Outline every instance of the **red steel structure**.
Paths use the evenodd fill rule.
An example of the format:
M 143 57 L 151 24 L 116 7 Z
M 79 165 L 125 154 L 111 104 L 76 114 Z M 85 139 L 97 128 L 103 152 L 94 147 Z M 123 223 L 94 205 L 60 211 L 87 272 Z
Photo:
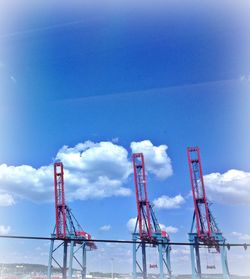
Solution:
M 58 162 L 54 164 L 54 184 L 55 202 L 56 222 L 56 237 L 59 238 L 65 238 L 66 236 L 67 223 L 66 222 L 66 207 L 65 203 L 64 186 L 64 177 L 63 164 L 60 162 Z
M 192 190 L 194 205 L 197 233 L 200 239 L 210 238 L 213 232 L 218 232 L 218 228 L 211 223 L 211 217 L 207 200 L 204 183 L 202 168 L 201 164 L 200 151 L 199 147 L 188 147 L 187 150 L 188 161 Z
M 56 221 L 55 230 L 52 236 L 51 244 L 50 248 L 48 270 L 48 279 L 51 279 L 52 263 L 53 261 L 60 269 L 62 273 L 62 279 L 73 279 L 73 260 L 75 260 L 81 269 L 82 275 L 82 279 L 86 279 L 86 253 L 87 249 L 92 250 L 97 248 L 95 244 L 91 239 L 91 235 L 85 232 L 80 225 L 73 214 L 71 210 L 67 205 L 65 201 L 64 176 L 64 170 L 62 162 L 55 162 L 54 165 L 54 180 L 55 202 L 55 213 Z M 62 246 L 63 248 L 63 261 L 61 265 L 54 257 L 54 252 Z M 77 259 L 76 252 L 82 250 L 81 256 L 81 260 Z M 54 244 L 55 240 L 63 242 L 54 249 Z M 69 260 L 68 257 L 68 248 L 70 248 L 69 255 Z M 78 246 L 75 250 L 73 249 Z
M 134 179 L 136 195 L 137 211 L 137 219 L 134 231 L 132 235 L 134 243 L 133 246 L 133 279 L 137 279 L 137 266 L 142 274 L 143 279 L 147 279 L 147 270 L 146 247 L 147 246 L 157 247 L 159 256 L 159 278 L 164 279 L 164 266 L 166 269 L 168 274 L 168 278 L 171 278 L 170 249 L 171 249 L 169 244 L 170 240 L 167 232 L 161 230 L 160 226 L 155 214 L 152 206 L 148 198 L 146 181 L 146 177 L 144 159 L 143 153 L 134 153 L 132 156 L 134 172 Z M 137 260 L 137 253 L 139 250 L 141 247 L 142 267 Z M 148 267 L 153 268 L 157 268 L 158 266 L 157 264 L 152 264 Z M 141 242 L 137 247 L 136 243 L 140 238 Z
M 70 209 L 65 203 L 64 182 L 64 170 L 62 162 L 55 162 L 54 165 L 54 179 L 55 201 L 56 223 L 56 238 L 65 239 L 75 237 L 81 237 L 89 240 L 91 239 L 91 235 L 85 232 L 82 228 L 78 222 Z M 96 248 L 93 242 L 87 242 L 86 246 L 92 246 L 92 248 Z
M 141 241 L 142 240 L 148 240 L 148 241 L 152 240 L 152 228 L 151 224 L 150 207 L 147 193 L 146 178 L 145 172 L 144 157 L 142 153 L 134 153 L 133 156 L 134 178 L 136 193 L 137 210 L 138 216 L 139 233 Z
M 219 229 L 210 209 L 206 194 L 203 175 L 201 162 L 200 151 L 199 147 L 187 147 L 187 153 L 190 177 L 194 204 L 194 213 L 192 222 L 191 231 L 189 234 L 189 240 L 192 245 L 190 245 L 191 258 L 192 268 L 192 279 L 202 279 L 199 246 L 200 242 L 201 243 L 206 245 L 209 253 L 210 248 L 215 248 L 218 254 L 220 252 L 222 267 L 223 279 L 229 279 L 230 276 L 228 266 L 226 249 L 225 248 L 225 239 Z M 215 265 L 207 265 L 207 268 L 215 268 Z M 194 231 L 194 226 L 196 227 L 196 231 Z

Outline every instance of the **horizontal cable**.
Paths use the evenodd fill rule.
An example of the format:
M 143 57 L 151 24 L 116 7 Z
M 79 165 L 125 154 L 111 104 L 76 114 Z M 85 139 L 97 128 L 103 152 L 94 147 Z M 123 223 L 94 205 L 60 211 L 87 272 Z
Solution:
M 124 240 L 104 239 L 94 239 L 64 238 L 49 237 L 31 236 L 8 235 L 0 235 L 0 238 L 14 239 L 18 239 L 39 240 L 44 240 L 73 241 L 93 242 L 106 243 L 117 243 L 132 244 L 134 243 L 139 244 L 143 243 L 150 244 L 167 244 L 175 246 L 185 246 L 196 245 L 196 244 L 188 242 L 174 242 L 156 241 L 152 242 L 148 241 L 141 242 L 143 241 Z M 250 246 L 250 244 L 248 243 L 219 243 L 215 245 L 221 246 L 232 247 L 243 247 L 245 248 Z M 207 244 L 201 243 L 197 243 L 197 245 L 202 246 L 208 246 Z

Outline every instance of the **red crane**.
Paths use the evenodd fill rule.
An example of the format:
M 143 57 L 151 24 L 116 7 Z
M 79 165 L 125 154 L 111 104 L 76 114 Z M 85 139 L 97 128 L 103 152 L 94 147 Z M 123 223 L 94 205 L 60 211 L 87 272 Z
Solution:
M 146 183 L 145 167 L 144 162 L 144 157 L 142 153 L 134 153 L 133 156 L 134 178 L 136 193 L 137 210 L 138 216 L 139 232 L 141 240 L 148 240 L 148 241 L 152 240 L 152 228 L 151 221 L 150 208 L 150 204 L 148 199 Z
M 187 147 L 187 153 L 189 169 L 193 198 L 194 206 L 194 212 L 191 230 L 189 234 L 189 240 L 192 245 L 190 245 L 191 252 L 192 274 L 192 279 L 201 278 L 201 266 L 199 248 L 200 250 L 199 243 L 205 244 L 210 252 L 210 248 L 215 248 L 217 252 L 221 254 L 221 259 L 223 275 L 224 279 L 229 279 L 229 274 L 227 258 L 225 247 L 225 239 L 219 229 L 210 209 L 206 194 L 203 175 L 200 155 L 200 151 L 199 147 Z M 215 268 L 215 265 L 207 265 L 207 268 Z M 194 225 L 196 225 L 196 231 L 194 231 Z
M 59 238 L 65 238 L 66 236 L 66 225 L 67 227 L 66 220 L 66 209 L 64 191 L 64 177 L 63 164 L 60 162 L 56 163 L 54 163 L 54 184 L 55 202 L 56 222 L 56 237 Z
M 133 279 L 137 279 L 137 266 L 142 273 L 143 279 L 147 279 L 147 273 L 146 244 L 149 243 L 155 248 L 157 245 L 159 256 L 159 270 L 160 279 L 164 279 L 164 273 L 163 268 L 166 267 L 169 278 L 171 278 L 170 249 L 169 238 L 167 232 L 161 230 L 160 226 L 157 219 L 152 206 L 148 198 L 147 191 L 144 157 L 142 153 L 134 153 L 132 157 L 133 161 L 134 175 L 134 180 L 136 193 L 137 213 L 137 219 L 133 236 L 133 240 L 136 241 L 141 240 L 141 242 L 137 248 L 135 242 L 133 245 Z M 142 267 L 137 260 L 137 252 L 141 247 Z M 157 264 L 151 264 L 149 268 L 157 268 L 158 266 Z
M 56 238 L 68 238 L 77 237 L 84 238 L 88 240 L 91 240 L 91 235 L 85 232 L 80 225 L 74 216 L 72 212 L 65 202 L 64 183 L 64 170 L 62 162 L 55 162 L 54 165 L 54 179 L 55 197 L 55 201 L 56 223 Z M 95 244 L 92 242 L 87 242 L 86 245 L 95 248 Z
M 65 279 L 67 278 L 72 279 L 73 277 L 73 260 L 75 260 L 80 267 L 82 272 L 82 279 L 86 279 L 86 255 L 87 247 L 89 251 L 90 250 L 96 249 L 96 245 L 91 239 L 91 235 L 85 232 L 80 225 L 73 214 L 70 208 L 66 205 L 65 201 L 64 182 L 64 170 L 62 162 L 55 162 L 54 165 L 54 180 L 55 202 L 55 210 L 56 220 L 55 231 L 52 235 L 49 257 L 48 272 L 48 279 L 51 279 L 52 263 L 53 262 L 59 267 L 62 272 L 62 278 Z M 63 248 L 63 263 L 61 264 L 56 260 L 54 256 L 54 252 L 62 246 Z M 82 248 L 82 257 L 80 261 L 77 257 L 73 248 L 78 245 L 77 251 Z M 55 240 L 62 241 L 55 249 L 54 244 Z M 70 246 L 70 254 L 68 260 L 68 249 Z
M 217 243 L 214 239 L 213 233 L 220 233 L 219 229 L 211 213 L 207 199 L 204 183 L 200 154 L 200 150 L 199 147 L 188 147 L 187 150 L 189 168 L 192 190 L 194 205 L 194 217 L 195 215 L 197 234 L 199 239 L 205 242 L 210 243 L 215 245 Z

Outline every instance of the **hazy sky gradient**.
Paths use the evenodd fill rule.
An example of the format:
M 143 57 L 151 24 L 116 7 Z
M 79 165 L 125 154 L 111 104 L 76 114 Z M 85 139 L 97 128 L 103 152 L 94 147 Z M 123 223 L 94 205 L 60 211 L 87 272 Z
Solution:
M 163 195 L 174 197 L 180 194 L 186 199 L 180 208 L 156 210 L 160 223 L 178 228 L 178 232 L 172 235 L 170 239 L 185 241 L 191 224 L 193 203 L 189 195 L 190 189 L 185 148 L 190 145 L 201 146 L 204 174 L 221 173 L 234 169 L 249 173 L 249 135 L 250 43 L 249 3 L 245 1 L 230 2 L 196 1 L 127 1 L 91 1 L 68 3 L 61 2 L 47 3 L 42 2 L 30 3 L 11 1 L 8 5 L 0 3 L 0 164 L 11 166 L 27 165 L 37 168 L 50 165 L 61 147 L 65 145 L 71 147 L 89 140 L 96 143 L 107 141 L 123 147 L 128 153 L 128 161 L 131 155 L 130 143 L 134 141 L 150 140 L 154 146 L 168 145 L 167 153 L 172 163 L 173 175 L 162 181 L 151 173 L 148 178 L 149 195 L 152 201 Z M 83 227 L 96 237 L 124 239 L 130 239 L 130 234 L 126 226 L 128 220 L 136 215 L 133 179 L 129 176 L 121 183 L 132 191 L 130 196 L 113 196 L 101 199 L 73 200 L 70 204 Z M 39 203 L 35 200 L 28 200 L 12 191 L 15 203 L 1 208 L 0 225 L 10 228 L 10 234 L 41 235 L 47 236 L 53 231 L 54 209 L 52 202 Z M 250 234 L 248 207 L 247 203 L 235 205 L 226 203 L 214 203 L 213 209 L 222 230 L 230 241 L 243 241 L 242 236 Z M 29 244 L 26 248 L 21 245 L 16 248 L 17 255 L 27 249 L 32 256 L 39 249 L 41 262 L 46 262 L 48 246 Z M 250 273 L 249 267 L 235 251 L 231 259 L 233 272 Z M 177 272 L 186 273 L 178 263 L 182 261 L 189 273 L 190 265 L 186 251 L 177 251 L 173 266 Z M 130 253 L 128 248 L 122 250 L 113 250 L 116 255 Z M 110 226 L 110 230 L 99 230 L 105 225 Z M 119 270 L 124 264 L 118 262 L 115 266 Z M 245 267 L 239 266 L 240 261 L 245 263 Z M 6 185 L 0 185 L 1 192 Z M 97 252 L 101 258 L 102 249 Z M 96 266 L 95 258 L 91 266 Z M 12 248 L 16 247 L 13 241 Z

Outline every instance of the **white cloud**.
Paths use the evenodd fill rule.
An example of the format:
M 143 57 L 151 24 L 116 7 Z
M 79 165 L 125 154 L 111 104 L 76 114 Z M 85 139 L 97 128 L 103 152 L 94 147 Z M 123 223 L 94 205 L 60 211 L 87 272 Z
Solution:
M 159 224 L 162 231 L 164 231 L 168 233 L 169 234 L 173 234 L 178 232 L 178 228 L 171 226 L 166 226 L 163 224 Z
M 95 143 L 88 141 L 72 147 L 63 146 L 56 155 L 56 159 L 60 160 L 64 163 L 65 185 L 66 195 L 67 200 L 82 200 L 92 198 L 101 198 L 113 196 L 127 196 L 131 194 L 131 190 L 123 186 L 132 171 L 131 163 L 128 159 L 128 153 L 126 149 L 121 146 L 113 144 L 112 142 L 105 142 Z M 43 166 L 36 169 L 29 165 L 15 166 L 9 166 L 3 163 L 0 167 L 0 187 L 1 193 L 11 195 L 15 197 L 27 199 L 40 202 L 53 200 L 53 165 Z
M 135 218 L 130 218 L 127 223 L 127 227 L 129 231 L 130 232 L 132 232 L 130 233 L 134 232 L 135 227 L 137 219 L 137 217 L 133 217 Z
M 9 227 L 11 226 L 8 226 L 0 225 L 0 235 L 5 235 L 9 234 L 11 228 Z
M 110 231 L 111 229 L 111 225 L 104 225 L 100 227 L 99 230 L 103 231 L 107 232 L 105 231 Z
M 161 229 L 161 230 L 165 231 L 169 234 L 173 233 L 177 233 L 178 232 L 178 228 L 171 226 L 166 226 L 163 224 L 159 224 L 159 225 Z M 138 217 L 133 217 L 135 218 L 130 218 L 127 223 L 127 227 L 130 233 L 134 232 L 135 227 L 137 218 Z
M 155 207 L 155 208 L 162 209 L 166 209 L 179 208 L 185 201 L 185 200 L 180 194 L 174 197 L 171 197 L 164 195 L 154 200 L 153 203 Z
M 64 164 L 66 168 L 73 169 L 77 169 L 83 173 L 88 179 L 92 180 L 96 180 L 96 177 L 108 177 L 111 179 L 119 180 L 126 179 L 132 171 L 131 163 L 128 160 L 128 154 L 127 150 L 123 147 L 115 144 L 111 142 L 106 142 L 94 143 L 90 141 L 85 141 L 87 142 L 77 144 L 76 146 L 72 148 L 65 146 L 58 151 L 56 158 L 57 159 L 61 160 Z
M 171 254 L 175 255 L 173 256 L 179 256 L 188 255 L 190 254 L 190 250 L 189 248 L 175 247 L 177 248 L 173 248 L 171 251 Z
M 229 204 L 249 204 L 250 200 L 250 173 L 238 170 L 232 169 L 222 174 L 220 173 L 212 173 L 204 176 L 204 180 L 208 197 L 212 201 L 220 203 Z
M 40 201 L 49 200 L 53 198 L 53 170 L 52 166 L 47 166 L 36 169 L 32 167 L 27 165 L 17 166 L 7 166 L 5 163 L 0 166 L 0 185 L 1 191 L 4 191 L 8 194 L 27 199 Z
M 103 142 L 95 143 L 91 141 L 86 141 L 72 147 L 64 146 L 57 152 L 55 159 L 63 162 L 64 166 L 66 199 L 69 200 L 82 200 L 94 198 L 102 198 L 114 196 L 129 196 L 131 192 L 130 188 L 125 186 L 129 177 L 133 173 L 132 164 L 127 151 L 124 147 L 112 142 Z M 53 165 L 51 164 L 35 168 L 29 165 L 13 166 L 2 164 L 0 167 L 0 205 L 2 194 L 2 203 L 8 204 L 13 204 L 14 200 L 25 199 L 38 202 L 51 201 L 54 199 L 53 188 Z M 141 146 L 145 155 L 146 165 L 148 165 L 148 171 L 154 173 L 157 177 L 164 178 L 170 175 L 172 172 L 171 162 L 166 153 L 167 146 L 163 145 L 155 148 L 150 141 L 144 141 L 137 143 L 131 143 L 131 147 L 133 151 Z
M 123 187 L 123 185 L 132 171 L 131 162 L 128 161 L 128 151 L 123 147 L 110 142 L 106 142 L 94 143 L 90 141 L 78 144 L 72 148 L 65 146 L 61 149 L 59 151 L 56 158 L 63 162 L 66 170 L 65 175 L 65 182 L 71 190 L 69 194 L 70 199 L 105 198 L 103 197 L 118 196 L 127 196 L 131 194 L 131 189 Z
M 0 206 L 11 206 L 15 204 L 14 198 L 9 194 L 5 193 L 4 194 L 0 194 Z
M 172 170 L 171 160 L 168 156 L 166 150 L 167 152 L 167 145 L 154 146 L 149 140 L 143 140 L 145 141 L 137 142 L 132 142 L 130 146 L 132 150 L 133 153 L 143 153 L 145 158 L 145 163 L 146 169 L 147 171 L 152 173 L 157 177 L 161 179 L 165 179 L 173 174 L 173 168 Z
M 250 241 L 250 234 L 246 234 L 238 232 L 232 232 L 232 235 L 236 237 L 240 240 L 246 241 Z

